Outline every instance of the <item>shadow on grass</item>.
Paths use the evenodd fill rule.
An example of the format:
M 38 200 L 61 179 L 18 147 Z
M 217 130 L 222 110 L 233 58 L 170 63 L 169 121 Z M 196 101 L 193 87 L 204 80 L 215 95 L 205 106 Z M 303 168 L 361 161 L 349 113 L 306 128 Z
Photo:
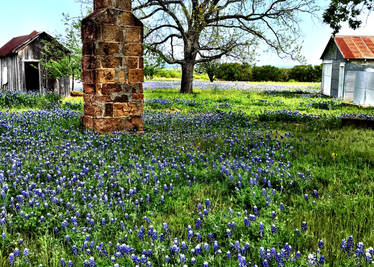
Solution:
M 274 96 L 289 98 L 307 97 L 310 98 L 322 98 L 329 99 L 330 97 L 322 95 L 323 94 L 317 93 L 312 93 L 300 90 L 294 91 L 285 90 L 283 91 L 265 91 L 258 93 L 260 94 Z

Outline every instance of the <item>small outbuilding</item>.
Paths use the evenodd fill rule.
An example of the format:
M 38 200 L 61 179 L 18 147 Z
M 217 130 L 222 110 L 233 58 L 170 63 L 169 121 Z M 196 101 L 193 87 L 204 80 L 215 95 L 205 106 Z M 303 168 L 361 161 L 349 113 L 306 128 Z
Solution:
M 66 96 L 70 94 L 70 78 L 51 79 L 41 65 L 40 61 L 43 55 L 42 51 L 46 41 L 55 41 L 55 39 L 46 32 L 40 32 L 34 31 L 30 34 L 13 38 L 0 49 L 0 88 L 4 91 L 24 91 L 39 92 L 43 94 L 49 92 L 55 92 L 62 96 Z M 61 49 L 67 53 L 69 51 L 61 45 Z
M 352 101 L 356 104 L 363 105 L 374 105 L 374 36 L 335 36 L 330 39 L 321 57 L 323 61 L 322 76 L 322 82 L 321 86 L 322 94 L 332 97 Z

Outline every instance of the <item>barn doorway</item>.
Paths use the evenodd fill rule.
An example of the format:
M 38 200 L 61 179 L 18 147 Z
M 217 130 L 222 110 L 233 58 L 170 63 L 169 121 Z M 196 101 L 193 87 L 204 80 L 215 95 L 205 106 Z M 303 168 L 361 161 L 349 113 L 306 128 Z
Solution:
M 40 86 L 39 79 L 39 63 L 37 62 L 25 62 L 25 78 L 26 90 L 31 91 L 39 91 Z

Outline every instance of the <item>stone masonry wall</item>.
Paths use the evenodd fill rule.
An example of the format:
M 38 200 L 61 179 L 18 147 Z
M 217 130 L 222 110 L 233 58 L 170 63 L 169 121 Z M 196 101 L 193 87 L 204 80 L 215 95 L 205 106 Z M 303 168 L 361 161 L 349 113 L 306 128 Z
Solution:
M 131 0 L 94 0 L 94 12 L 82 21 L 82 39 L 83 43 L 82 72 L 84 91 L 84 112 L 83 121 L 86 128 L 93 129 L 101 133 L 109 133 L 115 131 L 124 131 L 135 130 L 139 132 L 143 132 L 143 89 L 142 84 L 144 80 L 143 65 L 143 24 L 131 13 Z

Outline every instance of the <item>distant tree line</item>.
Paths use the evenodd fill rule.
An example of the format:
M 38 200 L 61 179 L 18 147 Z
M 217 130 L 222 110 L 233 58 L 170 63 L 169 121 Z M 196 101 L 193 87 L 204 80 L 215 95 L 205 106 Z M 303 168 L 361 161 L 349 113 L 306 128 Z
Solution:
M 215 79 L 229 81 L 274 81 L 285 82 L 289 81 L 308 82 L 320 82 L 322 75 L 322 65 L 298 65 L 291 68 L 279 68 L 271 65 L 259 66 L 252 66 L 246 63 L 241 64 L 239 63 L 219 63 L 209 62 L 209 64 L 201 64 L 196 68 L 196 72 L 201 73 L 207 73 L 211 81 L 214 81 Z

